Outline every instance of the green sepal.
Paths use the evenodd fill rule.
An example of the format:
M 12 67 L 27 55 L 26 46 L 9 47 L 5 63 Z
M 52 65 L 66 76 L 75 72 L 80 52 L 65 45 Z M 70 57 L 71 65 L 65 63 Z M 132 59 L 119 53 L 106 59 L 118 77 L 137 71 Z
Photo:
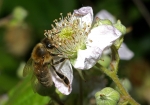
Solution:
M 114 44 L 117 50 L 118 50 L 123 42 L 124 38 L 123 39 L 124 36 L 123 35 L 118 39 L 116 40 Z
M 112 25 L 112 22 L 110 20 L 106 19 L 101 19 L 97 18 L 95 24 L 94 22 L 93 28 L 103 25 Z
M 127 33 L 126 32 L 126 27 L 123 25 L 122 25 L 120 20 L 118 20 L 117 23 L 113 24 L 113 26 L 117 29 L 123 34 Z

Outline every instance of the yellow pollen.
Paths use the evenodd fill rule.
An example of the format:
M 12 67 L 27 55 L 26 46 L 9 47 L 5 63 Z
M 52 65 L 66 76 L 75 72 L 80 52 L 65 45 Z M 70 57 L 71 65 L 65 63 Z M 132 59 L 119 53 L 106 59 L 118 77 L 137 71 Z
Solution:
M 65 29 L 64 27 L 58 35 L 59 35 L 59 38 L 67 39 L 66 38 L 68 39 L 72 37 L 70 36 L 72 36 L 74 32 L 72 28 L 70 27 L 65 27 Z

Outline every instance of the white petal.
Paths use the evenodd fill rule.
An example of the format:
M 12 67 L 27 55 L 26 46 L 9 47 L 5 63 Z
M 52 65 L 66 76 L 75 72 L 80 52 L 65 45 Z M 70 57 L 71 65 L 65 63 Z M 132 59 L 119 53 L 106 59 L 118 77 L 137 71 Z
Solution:
M 73 73 L 72 68 L 72 67 L 69 60 L 65 60 L 65 61 L 55 66 L 56 70 L 60 73 L 62 74 L 68 78 L 70 84 L 69 85 L 68 87 L 64 82 L 55 72 L 51 67 L 52 72 L 51 70 L 52 74 L 52 79 L 54 83 L 56 88 L 62 93 L 66 95 L 70 94 L 72 90 Z
M 106 10 L 102 10 L 96 14 L 95 19 L 97 17 L 101 19 L 107 19 L 111 21 L 112 23 L 116 23 L 116 20 L 114 16 L 107 11 Z
M 118 51 L 120 58 L 120 59 L 125 60 L 130 60 L 134 55 L 134 53 L 129 49 L 128 48 L 125 43 L 122 43 L 122 44 Z
M 88 37 L 87 44 L 87 49 L 83 50 L 79 50 L 78 53 L 77 59 L 74 65 L 75 68 L 80 69 L 89 69 L 95 65 L 96 63 L 100 58 L 102 54 L 102 53 L 104 50 L 105 49 L 112 45 L 114 41 L 118 39 L 121 35 L 121 32 L 116 29 L 115 27 L 108 25 L 103 25 L 99 26 L 91 30 L 91 32 Z
M 95 46 L 100 48 L 102 51 L 106 48 L 112 45 L 116 39 L 117 40 L 122 34 L 122 33 L 114 27 L 110 25 L 101 25 L 97 27 L 92 29 L 90 34 L 88 36 L 87 42 L 87 46 L 94 47 L 95 47 Z
M 85 22 L 87 25 L 91 25 L 93 20 L 93 11 L 91 7 L 87 6 L 88 7 L 83 7 L 77 10 L 76 11 L 75 9 L 73 14 L 78 17 L 81 17 L 81 21 Z
M 94 66 L 99 59 L 102 53 L 102 49 L 101 51 L 98 47 L 90 47 L 92 48 L 89 47 L 88 49 L 84 50 L 79 50 L 78 52 L 78 56 L 76 61 L 74 65 L 75 68 L 84 70 L 89 69 Z

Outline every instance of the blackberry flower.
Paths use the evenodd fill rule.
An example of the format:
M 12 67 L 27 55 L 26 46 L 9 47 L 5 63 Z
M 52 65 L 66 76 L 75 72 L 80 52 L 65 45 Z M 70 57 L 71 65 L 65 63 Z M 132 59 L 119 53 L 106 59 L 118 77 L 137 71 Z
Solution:
M 62 16 L 59 20 L 54 21 L 55 25 L 52 25 L 52 29 L 50 30 L 45 31 L 44 35 L 52 39 L 52 44 L 58 49 L 54 49 L 52 53 L 55 54 L 59 54 L 59 58 L 64 58 L 68 59 L 64 62 L 66 63 L 56 65 L 57 71 L 62 73 L 62 74 L 68 78 L 70 84 L 69 87 L 64 84 L 57 75 L 53 72 L 52 74 L 52 78 L 56 88 L 62 93 L 67 95 L 71 93 L 72 87 L 73 73 L 71 63 L 75 69 L 87 70 L 93 67 L 97 62 L 100 58 L 102 54 L 105 49 L 110 47 L 115 41 L 121 37 L 121 35 L 125 33 L 126 29 L 121 23 L 120 21 L 114 24 L 109 20 L 106 19 L 102 20 L 98 18 L 93 23 L 93 11 L 91 7 L 83 7 L 77 10 L 74 10 L 73 14 L 70 13 L 65 17 Z

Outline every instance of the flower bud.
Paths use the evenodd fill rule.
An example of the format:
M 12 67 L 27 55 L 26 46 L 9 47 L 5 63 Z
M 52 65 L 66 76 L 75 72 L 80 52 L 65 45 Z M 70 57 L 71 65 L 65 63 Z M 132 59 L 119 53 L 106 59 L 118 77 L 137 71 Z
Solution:
M 118 103 L 120 96 L 120 94 L 115 90 L 109 87 L 107 87 L 103 89 L 95 94 L 96 101 L 97 105 L 116 105 Z
M 27 11 L 23 8 L 19 6 L 20 7 L 17 7 L 14 9 L 12 14 L 14 19 L 13 20 L 17 21 L 15 22 L 20 22 L 24 20 L 27 16 L 28 15 Z

